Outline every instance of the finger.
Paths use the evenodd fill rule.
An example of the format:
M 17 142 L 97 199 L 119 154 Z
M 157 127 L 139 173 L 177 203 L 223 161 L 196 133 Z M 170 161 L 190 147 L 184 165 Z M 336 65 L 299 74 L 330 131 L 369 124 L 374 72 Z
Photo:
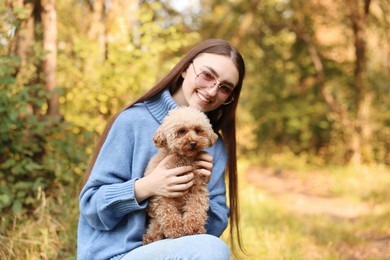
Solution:
M 197 160 L 200 161 L 206 161 L 211 162 L 213 161 L 213 157 L 207 152 L 203 151 L 199 153 L 197 157 Z
M 211 178 L 211 172 L 203 169 L 199 169 L 201 170 L 197 170 L 198 174 L 199 177 L 202 182 L 202 184 L 206 184 L 209 183 L 209 182 Z
M 211 171 L 204 169 L 198 169 L 197 172 L 201 175 L 205 176 L 206 177 L 210 177 L 211 175 Z
M 192 181 L 193 181 L 194 177 L 194 174 L 195 173 L 191 172 L 187 174 L 182 176 L 178 176 L 175 181 L 175 184 L 186 184 Z
M 182 192 L 171 192 L 165 195 L 164 197 L 173 198 L 180 197 L 184 196 L 187 192 L 188 191 L 184 191 Z
M 166 169 L 166 165 L 173 157 L 173 155 L 169 155 L 165 157 L 159 164 L 159 166 L 164 166 Z
M 206 169 L 211 171 L 213 166 L 212 162 L 202 161 L 197 161 L 195 164 L 197 169 Z
M 193 167 L 191 166 L 183 166 L 179 167 L 173 168 L 169 170 L 171 176 L 175 176 L 184 175 L 193 171 Z
M 185 192 L 192 186 L 194 182 L 192 181 L 190 181 L 190 182 L 182 184 L 180 184 L 170 187 L 169 192 L 169 193 L 176 192 Z

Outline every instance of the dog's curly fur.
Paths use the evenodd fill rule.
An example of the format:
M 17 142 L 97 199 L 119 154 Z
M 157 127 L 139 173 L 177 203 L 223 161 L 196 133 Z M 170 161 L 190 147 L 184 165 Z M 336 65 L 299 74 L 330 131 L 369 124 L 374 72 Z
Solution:
M 143 244 L 147 244 L 165 238 L 175 238 L 187 235 L 196 234 L 201 234 L 206 232 L 205 227 L 209 205 L 209 196 L 205 177 L 194 170 L 194 184 L 183 197 L 170 198 L 159 196 L 153 196 L 149 201 L 147 210 L 149 219 L 149 223 L 147 231 L 143 238 Z M 194 108 L 188 107 L 179 107 L 169 111 L 163 122 L 156 132 L 153 138 L 154 143 L 159 149 L 156 155 L 151 158 L 144 175 L 148 175 L 166 156 L 170 154 L 174 155 L 173 163 L 167 166 L 169 169 L 181 166 L 193 165 L 195 170 L 194 160 L 198 153 L 204 149 L 213 145 L 217 141 L 217 136 L 214 132 L 207 116 Z

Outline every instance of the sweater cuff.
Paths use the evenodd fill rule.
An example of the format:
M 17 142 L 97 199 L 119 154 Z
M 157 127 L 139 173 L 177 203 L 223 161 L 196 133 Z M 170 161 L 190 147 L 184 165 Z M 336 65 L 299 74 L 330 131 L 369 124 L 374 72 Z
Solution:
M 145 209 L 147 205 L 147 202 L 138 203 L 135 197 L 134 190 L 134 184 L 137 179 L 132 179 L 132 180 L 122 183 L 115 185 L 111 185 L 107 186 L 107 189 L 105 195 L 105 203 L 114 213 L 115 211 L 118 216 L 122 215 L 127 214 L 132 211 Z

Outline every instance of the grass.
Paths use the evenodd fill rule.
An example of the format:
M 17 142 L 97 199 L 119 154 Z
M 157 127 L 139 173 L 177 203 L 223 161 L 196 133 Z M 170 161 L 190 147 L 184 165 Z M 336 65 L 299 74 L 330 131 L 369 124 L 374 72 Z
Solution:
M 14 216 L 6 215 L 1 217 L 0 232 L 0 259 L 26 259 L 30 260 L 41 259 L 76 259 L 75 253 L 76 245 L 76 237 L 78 214 L 78 205 L 76 192 L 73 189 L 60 186 L 56 189 L 56 195 L 47 197 L 45 194 L 40 194 L 41 204 L 34 212 L 33 216 Z
M 241 196 L 242 205 L 241 206 L 243 243 L 244 242 L 248 255 L 241 254 L 235 259 L 338 259 L 337 255 L 329 249 L 329 242 L 325 241 L 320 242 L 321 238 L 314 233 L 316 232 L 322 234 L 320 230 L 324 229 L 324 220 L 317 218 L 308 218 L 297 216 L 288 212 L 282 207 L 271 197 L 267 194 L 253 187 L 245 185 L 240 191 L 246 195 Z M 340 229 L 336 232 L 340 235 Z
M 390 253 L 381 247 L 380 241 L 390 237 L 390 207 L 387 203 L 390 199 L 390 174 L 388 170 L 381 168 L 368 168 L 356 170 L 349 168 L 330 168 L 316 171 L 312 169 L 299 171 L 295 177 L 305 181 L 310 181 L 314 174 L 326 181 L 330 196 L 375 205 L 376 209 L 368 214 L 355 219 L 344 219 L 323 215 L 304 215 L 287 210 L 278 198 L 264 190 L 246 182 L 244 176 L 240 176 L 241 226 L 244 244 L 248 255 L 240 253 L 232 259 L 290 259 L 294 260 L 319 259 L 390 259 Z M 49 196 L 41 193 L 41 206 L 36 209 L 33 216 L 13 216 L 5 215 L 1 216 L 0 231 L 0 259 L 76 259 L 76 238 L 78 214 L 78 203 L 75 188 L 59 186 L 55 195 Z M 225 231 L 222 238 L 228 241 L 228 235 Z M 248 165 L 240 165 L 243 170 Z
M 298 173 L 294 176 L 304 182 L 313 177 L 314 173 L 317 177 L 326 179 L 331 198 L 345 199 L 346 202 L 351 201 L 370 204 L 375 210 L 355 219 L 345 219 L 324 215 L 305 215 L 286 210 L 283 203 L 265 190 L 248 183 L 242 178 L 240 186 L 241 212 L 242 222 L 241 226 L 245 246 L 249 255 L 240 254 L 233 259 L 352 259 L 390 259 L 390 238 L 390 206 L 388 202 L 390 198 L 390 192 L 388 188 L 390 184 L 390 172 L 383 168 L 369 168 L 359 169 L 345 168 L 337 168 L 321 169 L 313 173 L 312 169 Z M 222 237 L 227 240 L 226 231 Z M 382 244 L 377 242 L 382 240 Z

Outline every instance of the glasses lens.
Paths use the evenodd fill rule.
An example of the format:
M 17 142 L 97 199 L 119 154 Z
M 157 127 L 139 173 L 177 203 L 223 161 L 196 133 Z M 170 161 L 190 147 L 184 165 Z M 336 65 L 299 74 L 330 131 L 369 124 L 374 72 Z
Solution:
M 195 85 L 198 87 L 214 87 L 218 82 L 218 81 L 213 75 L 206 71 L 202 71 L 202 72 L 196 75 L 195 79 Z M 218 87 L 219 93 L 225 96 L 226 94 L 227 96 L 230 95 L 233 91 L 233 89 L 222 84 L 219 84 Z M 195 74 L 196 74 L 195 68 L 194 66 L 194 70 Z
M 196 85 L 200 87 L 205 87 L 214 86 L 217 82 L 217 81 L 214 76 L 204 71 L 203 70 L 196 78 Z
M 230 95 L 233 91 L 234 90 L 224 85 L 220 85 L 219 89 L 222 94 L 226 95 Z

